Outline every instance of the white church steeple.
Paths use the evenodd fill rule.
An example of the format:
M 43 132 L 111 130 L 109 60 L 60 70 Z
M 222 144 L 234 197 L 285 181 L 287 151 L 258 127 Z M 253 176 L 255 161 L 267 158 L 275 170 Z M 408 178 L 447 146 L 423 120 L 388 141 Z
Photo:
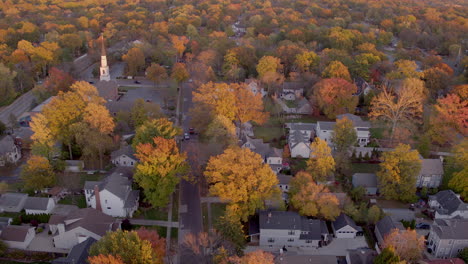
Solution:
M 100 76 L 100 80 L 103 81 L 110 81 L 110 76 L 109 67 L 107 63 L 106 51 L 104 45 L 104 38 L 102 34 L 101 36 L 102 44 L 101 59 Z

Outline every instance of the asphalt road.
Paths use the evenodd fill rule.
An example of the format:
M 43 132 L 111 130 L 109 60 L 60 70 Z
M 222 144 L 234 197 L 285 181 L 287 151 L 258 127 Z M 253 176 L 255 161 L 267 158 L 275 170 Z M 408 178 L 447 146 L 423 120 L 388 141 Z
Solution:
M 28 111 L 31 110 L 33 102 L 34 102 L 35 98 L 32 92 L 33 91 L 29 91 L 22 95 L 11 104 L 5 107 L 0 109 L 0 121 L 4 123 L 4 124 L 8 126 L 10 122 L 9 121 L 10 114 L 12 114 L 17 118 L 19 118 L 23 113 Z
M 178 239 L 179 243 L 179 263 L 192 263 L 192 258 L 183 244 L 185 235 L 190 233 L 197 234 L 203 231 L 202 217 L 200 197 L 200 189 L 198 183 L 192 183 L 185 180 L 182 180 L 179 186 L 180 188 L 179 227 Z M 188 132 L 190 125 L 190 119 L 188 116 L 188 111 L 192 105 L 192 88 L 190 84 L 184 83 L 181 93 L 182 101 L 181 115 L 183 116 L 181 124 L 184 132 Z M 195 144 L 196 138 L 192 138 L 189 140 L 183 141 L 181 145 L 182 151 L 186 151 L 189 157 L 189 162 L 192 167 L 197 166 L 190 158 L 197 155 L 196 148 L 192 147 Z M 197 172 L 198 168 L 193 168 L 192 171 Z M 195 178 L 202 176 L 200 175 L 194 175 Z

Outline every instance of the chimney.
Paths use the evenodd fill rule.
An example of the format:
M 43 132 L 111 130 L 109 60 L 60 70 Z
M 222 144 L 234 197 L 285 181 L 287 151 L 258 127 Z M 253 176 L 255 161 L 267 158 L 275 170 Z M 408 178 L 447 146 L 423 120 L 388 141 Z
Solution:
M 99 188 L 98 185 L 95 185 L 94 187 L 94 191 L 96 207 L 95 209 L 102 212 L 102 208 L 100 198 Z

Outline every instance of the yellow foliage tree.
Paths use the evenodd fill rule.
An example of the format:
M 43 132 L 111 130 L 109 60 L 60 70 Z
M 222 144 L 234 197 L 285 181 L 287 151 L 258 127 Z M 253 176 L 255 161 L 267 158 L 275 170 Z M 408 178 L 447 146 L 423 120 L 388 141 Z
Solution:
M 266 200 L 273 199 L 279 199 L 280 192 L 277 186 L 278 180 L 275 174 L 271 169 L 268 164 L 264 164 L 260 155 L 246 148 L 232 147 L 225 150 L 223 154 L 210 158 L 205 171 L 206 180 L 210 185 L 210 194 L 218 196 L 224 201 L 228 201 L 227 212 L 227 216 L 233 219 L 247 221 L 248 216 L 254 214 L 256 210 L 264 208 Z
M 46 187 L 52 187 L 55 183 L 55 174 L 52 167 L 49 162 L 49 160 L 41 156 L 32 155 L 24 166 L 22 167 L 21 176 L 25 183 L 25 188 L 29 190 L 40 190 Z
M 32 117 L 32 120 L 30 124 L 31 128 L 34 133 L 31 137 L 33 141 L 32 149 L 32 153 L 36 155 L 40 155 L 49 159 L 53 158 L 51 156 L 55 142 L 55 135 L 53 135 L 48 123 L 47 117 L 40 113 Z
M 310 158 L 306 161 L 307 167 L 307 171 L 310 172 L 313 177 L 316 181 L 326 181 L 329 176 L 334 172 L 335 168 L 335 161 L 331 153 L 331 149 L 326 142 L 318 137 L 317 136 L 310 146 L 311 150 Z
M 422 254 L 424 250 L 425 246 L 424 241 L 425 241 L 424 237 L 415 232 L 417 230 L 409 230 L 401 231 L 397 229 L 393 229 L 389 234 L 385 236 L 382 246 L 382 248 L 392 247 L 401 260 L 405 260 L 411 263 L 415 263 L 422 258 Z

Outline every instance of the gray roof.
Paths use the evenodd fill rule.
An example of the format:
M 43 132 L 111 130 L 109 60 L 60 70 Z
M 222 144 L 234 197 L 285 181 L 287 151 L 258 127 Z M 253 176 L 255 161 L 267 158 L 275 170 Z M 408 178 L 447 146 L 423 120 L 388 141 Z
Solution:
M 139 197 L 139 191 L 132 191 L 132 182 L 129 178 L 124 175 L 119 174 L 121 173 L 114 172 L 110 176 L 106 177 L 103 181 L 86 181 L 84 188 L 86 190 L 93 190 L 93 196 L 94 194 L 94 188 L 97 184 L 99 191 L 106 190 L 118 197 L 125 202 L 125 207 L 130 208 L 134 206 L 136 201 L 136 198 Z
M 316 125 L 317 124 L 311 123 L 286 123 L 286 127 L 287 127 L 291 130 L 289 131 L 300 130 L 315 131 Z
M 464 240 L 468 241 L 468 219 L 437 219 L 440 221 L 435 221 L 432 226 L 432 230 L 442 239 L 457 239 Z
M 302 82 L 283 82 L 283 89 L 290 90 L 300 90 L 305 88 L 306 87 L 306 83 Z
M 338 121 L 339 120 L 345 118 L 353 122 L 354 127 L 360 127 L 369 128 L 371 127 L 370 122 L 366 121 L 363 121 L 362 118 L 353 114 L 345 113 L 347 114 L 342 114 L 337 116 Z
M 24 207 L 25 211 L 26 209 L 33 210 L 46 210 L 50 198 L 38 197 L 28 197 L 25 203 Z
M 111 155 L 111 159 L 114 159 L 122 155 L 125 155 L 135 160 L 137 160 L 137 159 L 134 155 L 134 151 L 131 145 L 125 145 L 127 146 L 122 146 L 117 150 L 112 152 Z
M 136 204 L 138 202 L 139 196 L 140 191 L 138 190 L 132 190 L 129 194 L 125 201 L 124 208 L 133 208 Z
M 309 240 L 321 240 L 321 235 L 324 233 L 328 233 L 325 222 L 317 219 L 307 219 L 307 217 L 301 216 L 296 212 L 288 211 L 261 211 L 259 214 L 259 225 L 260 229 L 266 229 L 289 230 L 299 230 L 308 232 L 300 235 L 300 239 Z
M 12 136 L 8 135 L 5 135 L 4 137 L 0 139 L 0 155 L 3 155 L 10 152 L 15 152 L 16 147 L 15 142 Z
M 71 212 L 68 216 L 52 215 L 49 220 L 49 224 L 65 224 L 65 231 L 69 231 L 74 229 L 78 227 L 81 227 L 102 237 L 108 231 L 112 230 L 112 224 L 115 222 L 113 217 L 107 215 L 95 209 L 91 208 L 84 208 Z
M 89 255 L 88 252 L 91 245 L 97 241 L 94 238 L 90 237 L 84 241 L 74 246 L 66 257 L 59 258 L 55 260 L 52 261 L 52 264 L 88 264 L 87 259 Z
M 24 200 L 28 197 L 28 194 L 20 193 L 6 193 L 2 195 L 0 199 L 0 207 L 4 207 L 2 206 L 8 207 L 17 206 Z
M 444 172 L 443 168 L 443 164 L 441 160 L 439 159 L 422 159 L 420 175 L 442 175 Z
M 435 209 L 441 214 L 451 214 L 456 211 L 459 210 L 468 210 L 468 204 L 464 203 L 459 197 L 457 194 L 456 194 L 451 190 L 443 190 L 445 191 L 441 191 L 436 194 L 429 197 L 430 200 L 436 200 L 439 204 L 442 207 Z
M 290 149 L 294 148 L 296 146 L 301 143 L 303 143 L 307 145 L 308 147 L 310 144 L 310 138 L 305 135 L 298 130 L 296 130 L 289 134 L 288 142 L 289 140 Z
M 387 234 L 388 234 L 394 229 L 404 230 L 402 223 L 398 222 L 394 222 L 390 216 L 385 216 L 384 218 L 377 222 L 375 228 L 377 228 L 379 231 L 383 239 Z
M 279 149 L 271 147 L 268 143 L 264 143 L 262 139 L 257 139 L 251 138 L 246 135 L 243 135 L 241 143 L 243 144 L 248 143 L 254 147 L 250 147 L 251 150 L 256 153 L 262 156 L 263 160 L 269 157 L 282 157 L 283 151 L 282 149 Z
M 275 264 L 336 264 L 337 262 L 337 258 L 336 256 L 316 255 L 283 255 L 285 256 L 280 256 L 276 257 L 275 262 Z
M 378 185 L 377 176 L 373 173 L 354 173 L 352 177 L 352 183 L 354 187 L 362 186 L 365 187 L 377 187 Z
M 347 264 L 373 264 L 375 259 L 378 254 L 375 250 L 369 249 L 355 249 L 353 250 L 349 250 L 348 252 L 350 263 Z
M 117 100 L 118 92 L 118 85 L 116 81 L 112 80 L 108 81 L 103 81 L 101 80 L 94 84 L 94 85 L 97 89 L 100 97 L 103 97 L 106 101 L 113 100 Z
M 325 121 L 321 121 L 317 122 L 317 128 L 319 125 L 320 129 L 321 130 L 333 130 L 336 123 L 337 122 Z
M 22 226 L 10 225 L 5 227 L 0 235 L 0 239 L 2 240 L 9 241 L 24 242 L 26 238 L 28 231 L 33 227 L 27 226 Z
M 333 222 L 333 228 L 334 226 L 335 230 L 338 230 L 346 226 L 350 226 L 357 231 L 362 231 L 362 228 L 356 225 L 356 223 L 350 217 L 343 213 L 341 213 L 337 219 Z

